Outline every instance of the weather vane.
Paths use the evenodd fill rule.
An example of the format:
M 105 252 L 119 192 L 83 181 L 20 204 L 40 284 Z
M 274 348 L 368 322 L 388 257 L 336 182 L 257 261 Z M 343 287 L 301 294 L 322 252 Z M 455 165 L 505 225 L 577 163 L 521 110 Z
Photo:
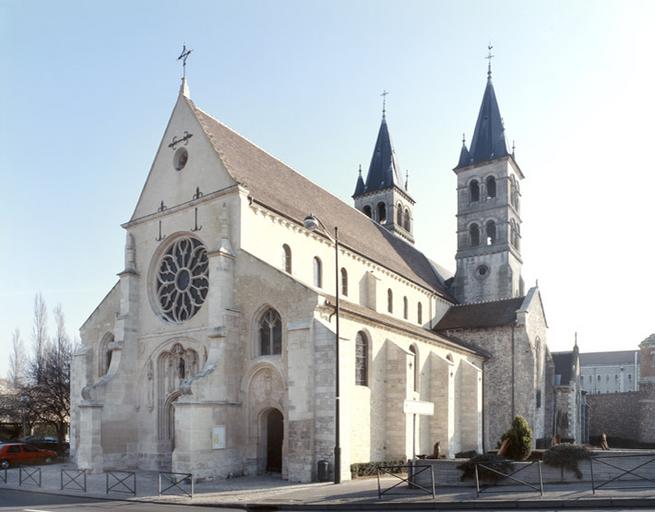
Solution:
M 494 56 L 491 52 L 493 48 L 493 46 L 490 41 L 488 45 L 488 55 L 484 58 L 488 60 L 488 77 L 490 80 L 491 76 L 491 59 L 495 57 Z
M 183 48 L 181 53 L 177 60 L 182 60 L 183 64 L 183 77 L 181 78 L 185 79 L 186 75 L 186 61 L 192 50 L 190 49 L 187 50 L 185 44 L 183 44 Z
M 383 98 L 383 112 L 382 110 L 383 116 L 386 114 L 386 97 L 389 93 L 388 91 L 384 90 L 383 91 L 381 94 L 381 95 Z

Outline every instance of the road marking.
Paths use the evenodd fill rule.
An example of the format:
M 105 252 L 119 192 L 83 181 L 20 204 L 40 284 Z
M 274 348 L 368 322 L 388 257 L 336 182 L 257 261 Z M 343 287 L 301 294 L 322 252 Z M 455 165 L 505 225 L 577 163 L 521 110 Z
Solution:
M 51 511 L 39 509 L 23 509 L 23 512 L 51 512 Z

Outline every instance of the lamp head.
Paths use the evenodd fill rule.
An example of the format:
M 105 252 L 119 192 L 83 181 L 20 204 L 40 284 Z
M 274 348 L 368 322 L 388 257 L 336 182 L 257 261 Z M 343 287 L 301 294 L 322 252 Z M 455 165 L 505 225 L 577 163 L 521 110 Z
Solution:
M 304 218 L 304 219 L 303 223 L 305 228 L 311 231 L 313 231 L 317 230 L 320 226 L 318 219 L 312 214 L 311 214 Z

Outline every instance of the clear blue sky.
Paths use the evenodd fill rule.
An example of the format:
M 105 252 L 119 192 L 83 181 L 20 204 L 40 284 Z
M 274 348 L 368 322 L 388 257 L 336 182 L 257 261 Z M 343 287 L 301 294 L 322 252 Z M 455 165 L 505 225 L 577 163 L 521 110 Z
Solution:
M 93 2 L 0 0 L 0 40 L 4 62 L 0 92 L 0 173 L 4 214 L 0 218 L 0 354 L 7 354 L 11 330 L 19 326 L 27 343 L 31 338 L 32 296 L 40 290 L 51 308 L 61 302 L 72 335 L 117 279 L 115 274 L 122 269 L 124 234 L 119 225 L 129 219 L 176 98 L 181 70 L 176 58 L 184 41 L 194 50 L 187 65 L 192 97 L 199 106 L 348 202 L 354 187 L 358 163 L 367 168 L 380 119 L 380 91 L 387 89 L 389 126 L 401 168 L 410 170 L 410 190 L 416 199 L 415 222 L 417 245 L 442 264 L 454 269 L 455 235 L 455 178 L 451 170 L 457 160 L 462 132 L 470 139 L 486 79 L 486 45 L 491 40 L 494 46 L 494 83 L 510 141 L 515 138 L 517 158 L 527 178 L 522 186 L 524 275 L 528 285 L 539 279 L 550 327 L 549 344 L 553 350 L 569 349 L 576 329 L 583 351 L 633 348 L 655 328 L 653 212 L 654 170 L 649 154 L 653 136 L 654 100 L 655 2 L 523 2 L 421 2 L 417 1 L 241 2 Z M 6 357 L 0 357 L 0 376 L 6 372 Z

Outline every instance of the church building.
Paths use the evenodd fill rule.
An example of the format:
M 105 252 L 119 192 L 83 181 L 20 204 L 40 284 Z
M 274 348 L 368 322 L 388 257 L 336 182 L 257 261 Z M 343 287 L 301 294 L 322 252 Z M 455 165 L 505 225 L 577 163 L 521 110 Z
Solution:
M 341 479 L 349 479 L 351 463 L 405 459 L 431 451 L 437 441 L 448 458 L 461 451 L 493 449 L 515 414 L 523 415 L 532 426 L 535 438 L 549 437 L 547 324 L 538 287 L 524 291 L 521 251 L 520 182 L 525 176 L 505 143 L 504 127 L 489 74 L 470 148 L 463 146 L 455 171 L 458 195 L 456 272 L 453 276 L 414 247 L 414 202 L 397 164 L 384 109 L 367 176 L 359 175 L 351 207 L 199 108 L 191 99 L 185 78 L 133 214 L 125 224 L 125 260 L 117 282 L 80 328 L 82 346 L 73 359 L 71 391 L 71 453 L 79 467 L 92 470 L 136 468 L 192 473 L 197 477 L 226 477 L 272 472 L 292 481 L 315 481 L 318 462 L 326 459 Z M 434 403 L 434 414 L 412 417 L 406 403 L 419 400 Z

